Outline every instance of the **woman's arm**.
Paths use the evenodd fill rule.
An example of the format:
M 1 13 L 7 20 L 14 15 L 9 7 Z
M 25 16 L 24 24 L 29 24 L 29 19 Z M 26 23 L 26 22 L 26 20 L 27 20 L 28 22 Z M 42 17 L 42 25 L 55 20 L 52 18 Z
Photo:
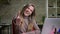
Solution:
M 40 34 L 40 29 L 37 24 L 35 20 L 33 22 L 34 25 L 33 26 L 35 30 L 34 29 L 35 33 L 36 34 Z
M 35 30 L 40 30 L 35 20 L 33 22 L 33 26 Z
M 19 16 L 15 17 L 13 17 L 12 22 L 12 28 L 13 34 L 21 34 L 22 32 L 20 28 L 20 24 L 21 20 L 20 22 L 21 18 L 20 20 Z
M 24 33 L 21 34 L 40 34 L 40 30 L 38 26 L 35 21 L 35 19 L 33 25 L 33 26 L 35 30 Z
M 12 22 L 12 33 L 14 34 L 18 34 L 19 33 L 18 30 L 19 32 L 18 27 L 16 23 L 16 19 L 17 18 L 13 17 Z

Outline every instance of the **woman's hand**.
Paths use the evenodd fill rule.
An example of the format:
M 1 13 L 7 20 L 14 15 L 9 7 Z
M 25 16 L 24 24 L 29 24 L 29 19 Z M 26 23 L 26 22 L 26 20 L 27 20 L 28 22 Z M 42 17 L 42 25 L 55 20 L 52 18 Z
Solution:
M 25 34 L 27 33 L 23 33 L 21 34 Z
M 16 19 L 16 24 L 19 25 L 21 24 L 21 20 L 19 16 L 17 16 Z

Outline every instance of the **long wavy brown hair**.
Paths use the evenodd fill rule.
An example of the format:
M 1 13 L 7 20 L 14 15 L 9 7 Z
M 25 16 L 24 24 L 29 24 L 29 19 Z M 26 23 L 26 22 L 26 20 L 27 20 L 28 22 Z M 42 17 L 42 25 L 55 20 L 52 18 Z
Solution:
M 35 16 L 35 6 L 32 4 L 28 4 L 26 5 L 25 5 L 20 13 L 21 16 L 24 17 L 24 11 L 30 6 L 34 7 L 33 13 L 28 17 L 32 17 L 31 18 Z
M 34 7 L 34 9 L 31 15 L 27 16 L 30 17 L 28 19 L 30 20 L 28 21 L 32 23 L 34 18 L 35 18 L 35 6 L 32 4 L 28 4 L 24 6 L 22 10 L 21 12 L 20 10 L 20 15 L 19 15 L 21 18 L 21 23 L 20 27 L 23 27 L 24 23 L 24 11 L 30 6 Z M 31 25 L 31 24 L 30 23 L 30 25 Z M 29 29 L 29 26 L 28 27 Z

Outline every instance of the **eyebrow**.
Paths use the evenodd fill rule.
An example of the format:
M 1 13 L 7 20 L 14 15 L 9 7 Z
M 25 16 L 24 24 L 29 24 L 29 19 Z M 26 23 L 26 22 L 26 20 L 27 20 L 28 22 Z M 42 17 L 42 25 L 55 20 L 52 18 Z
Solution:
M 28 6 L 28 10 L 29 8 L 32 12 L 34 10 L 31 10 Z

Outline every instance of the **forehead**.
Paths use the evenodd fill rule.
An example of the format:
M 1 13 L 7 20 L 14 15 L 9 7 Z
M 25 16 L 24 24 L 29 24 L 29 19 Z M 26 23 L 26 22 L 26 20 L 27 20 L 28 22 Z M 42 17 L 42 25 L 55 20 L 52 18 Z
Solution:
M 34 10 L 34 7 L 32 6 L 27 7 L 32 10 Z

